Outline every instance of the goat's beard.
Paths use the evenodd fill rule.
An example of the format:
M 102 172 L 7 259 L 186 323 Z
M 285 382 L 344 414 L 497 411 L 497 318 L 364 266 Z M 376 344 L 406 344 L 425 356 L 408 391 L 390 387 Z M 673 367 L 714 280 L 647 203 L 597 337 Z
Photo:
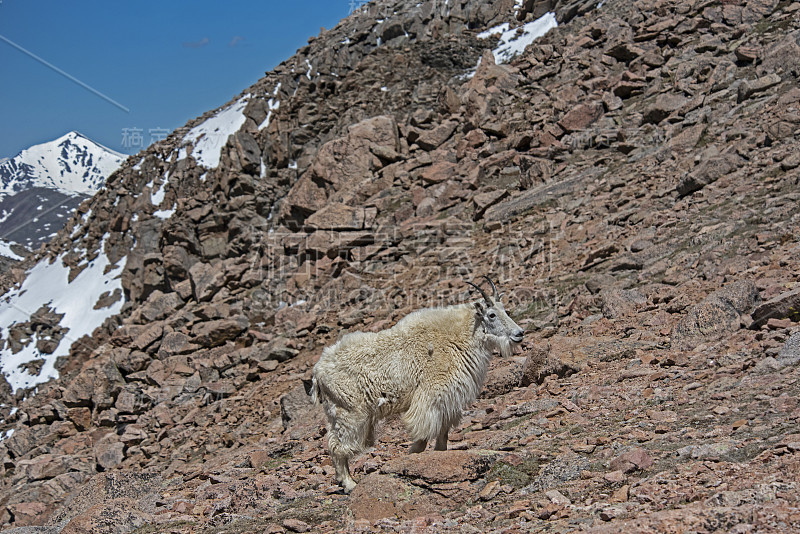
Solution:
M 505 336 L 499 336 L 489 335 L 489 341 L 490 349 L 498 351 L 502 357 L 508 357 L 512 355 L 515 348 L 520 344 L 515 343 Z

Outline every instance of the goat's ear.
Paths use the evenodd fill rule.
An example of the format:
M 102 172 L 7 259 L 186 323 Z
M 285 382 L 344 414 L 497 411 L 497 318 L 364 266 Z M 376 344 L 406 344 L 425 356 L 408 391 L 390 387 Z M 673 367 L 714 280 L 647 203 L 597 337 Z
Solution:
M 478 315 L 482 316 L 485 310 L 482 302 L 477 300 L 474 304 L 476 311 Z

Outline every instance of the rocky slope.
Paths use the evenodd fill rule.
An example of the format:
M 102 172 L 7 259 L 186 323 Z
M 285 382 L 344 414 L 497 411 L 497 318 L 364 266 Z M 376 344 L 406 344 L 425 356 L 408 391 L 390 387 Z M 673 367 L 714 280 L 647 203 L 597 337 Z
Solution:
M 318 37 L 254 86 L 127 162 L 45 250 L 25 262 L 31 277 L 48 269 L 65 270 L 66 288 L 91 271 L 119 290 L 92 295 L 99 326 L 77 344 L 63 325 L 59 304 L 46 302 L 9 330 L 4 349 L 19 355 L 56 337 L 70 350 L 51 364 L 59 377 L 29 389 L 19 381 L 4 388 L 0 518 L 6 526 L 47 525 L 41 532 L 248 532 L 421 531 L 430 532 L 609 531 L 791 531 L 800 528 L 796 479 L 800 471 L 798 226 L 800 10 L 794 2 L 635 1 L 631 2 L 411 2 L 386 0 L 368 5 Z M 347 330 L 384 328 L 418 307 L 459 302 L 469 298 L 463 279 L 496 278 L 513 317 L 529 331 L 521 355 L 495 360 L 486 388 L 452 436 L 451 451 L 406 456 L 407 438 L 396 421 L 386 422 L 377 446 L 355 462 L 356 491 L 345 497 L 334 484 L 321 412 L 310 405 L 301 385 L 322 349 Z M 560 24 L 505 64 L 494 63 L 515 33 L 485 32 L 507 22 L 522 40 L 535 20 L 551 11 Z M 35 379 L 51 360 L 25 362 L 25 378 Z M 6 283 L 25 283 L 20 269 Z

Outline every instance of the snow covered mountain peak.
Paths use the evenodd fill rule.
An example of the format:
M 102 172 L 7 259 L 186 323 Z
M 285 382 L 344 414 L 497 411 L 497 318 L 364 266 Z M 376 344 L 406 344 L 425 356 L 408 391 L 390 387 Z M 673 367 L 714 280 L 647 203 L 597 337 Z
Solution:
M 0 163 L 0 193 L 11 194 L 35 187 L 52 188 L 70 196 L 77 194 L 92 195 L 104 184 L 106 178 L 120 166 L 127 156 L 109 149 L 91 140 L 78 132 L 72 131 L 55 140 L 30 147 L 22 151 L 16 156 Z

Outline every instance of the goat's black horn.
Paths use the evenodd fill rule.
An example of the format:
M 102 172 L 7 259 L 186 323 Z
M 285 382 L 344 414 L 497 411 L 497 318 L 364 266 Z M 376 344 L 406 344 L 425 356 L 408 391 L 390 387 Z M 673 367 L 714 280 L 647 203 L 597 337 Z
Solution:
M 485 291 L 480 288 L 480 287 L 473 283 L 468 281 L 464 282 L 472 286 L 476 289 L 477 289 L 484 299 L 490 306 L 494 305 L 492 301 L 486 293 Z
M 493 290 L 493 296 L 495 299 L 499 299 L 499 292 L 494 283 L 488 276 L 484 275 L 483 274 L 483 278 L 485 278 L 490 284 Z

